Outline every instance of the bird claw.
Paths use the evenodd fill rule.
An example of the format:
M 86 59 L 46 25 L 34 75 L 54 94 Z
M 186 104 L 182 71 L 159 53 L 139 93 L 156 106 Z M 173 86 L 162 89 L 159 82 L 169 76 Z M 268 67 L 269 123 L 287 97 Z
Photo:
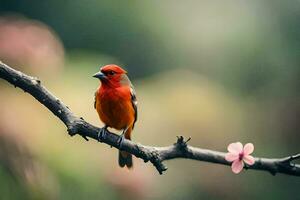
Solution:
M 119 149 L 122 149 L 124 138 L 124 133 L 122 133 L 122 134 L 118 140 L 118 143 Z
M 106 138 L 107 132 L 107 126 L 104 126 L 103 129 L 102 127 L 98 133 L 98 140 L 99 142 L 103 142 Z

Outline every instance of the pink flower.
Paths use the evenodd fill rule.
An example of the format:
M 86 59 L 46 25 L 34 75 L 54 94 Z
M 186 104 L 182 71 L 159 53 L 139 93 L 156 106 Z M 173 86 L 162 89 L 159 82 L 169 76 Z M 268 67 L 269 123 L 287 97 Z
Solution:
M 255 162 L 255 161 L 254 157 L 250 155 L 254 150 L 254 146 L 252 143 L 248 143 L 243 147 L 242 143 L 238 142 L 234 143 L 232 143 L 228 145 L 227 150 L 228 148 L 228 152 L 225 156 L 225 158 L 228 162 L 232 162 L 231 168 L 234 173 L 237 174 L 241 172 L 244 166 L 244 162 L 249 165 L 253 165 Z

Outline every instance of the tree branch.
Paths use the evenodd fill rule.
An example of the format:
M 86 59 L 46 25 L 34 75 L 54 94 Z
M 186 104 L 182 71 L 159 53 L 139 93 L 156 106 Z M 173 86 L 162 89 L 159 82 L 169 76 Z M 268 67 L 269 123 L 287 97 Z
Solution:
M 178 136 L 176 143 L 170 146 L 164 147 L 159 147 L 145 146 L 125 139 L 120 148 L 119 143 L 120 135 L 107 131 L 106 138 L 100 138 L 102 142 L 121 150 L 126 151 L 142 159 L 146 162 L 150 161 L 156 168 L 161 175 L 167 168 L 163 163 L 163 161 L 177 158 L 183 158 L 226 165 L 231 165 L 231 163 L 225 160 L 225 153 L 211 150 L 198 148 L 187 145 L 189 138 L 186 142 L 182 136 Z M 78 134 L 87 140 L 87 137 L 94 139 L 98 141 L 98 132 L 102 129 L 92 125 L 81 118 L 75 116 L 65 104 L 52 94 L 42 85 L 40 80 L 34 77 L 29 76 L 6 65 L 0 62 L 0 78 L 4 79 L 16 87 L 18 87 L 30 94 L 42 104 L 46 107 L 66 125 L 68 133 L 72 136 Z M 272 174 L 280 173 L 297 176 L 300 176 L 300 165 L 291 162 L 300 158 L 300 154 L 298 154 L 282 158 L 255 158 L 255 164 L 250 166 L 245 166 L 246 169 L 251 169 L 268 171 Z

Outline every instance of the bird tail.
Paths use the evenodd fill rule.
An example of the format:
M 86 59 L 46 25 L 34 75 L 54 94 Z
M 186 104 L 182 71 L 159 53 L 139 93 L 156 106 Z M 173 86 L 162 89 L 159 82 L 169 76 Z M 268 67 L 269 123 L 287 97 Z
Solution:
M 128 169 L 132 168 L 133 165 L 132 156 L 130 153 L 123 151 L 119 151 L 119 166 L 122 167 L 126 166 Z M 131 140 L 131 133 L 132 129 L 130 126 L 130 129 L 129 127 L 125 133 L 125 138 L 129 140 Z

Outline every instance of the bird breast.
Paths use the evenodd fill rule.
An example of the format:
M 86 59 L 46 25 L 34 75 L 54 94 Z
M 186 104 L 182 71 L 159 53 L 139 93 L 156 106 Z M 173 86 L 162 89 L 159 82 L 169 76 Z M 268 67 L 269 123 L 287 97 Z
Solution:
M 98 112 L 100 119 L 108 126 L 114 128 L 118 130 L 124 129 L 132 125 L 134 121 L 134 110 L 131 102 L 130 89 L 131 88 L 125 89 L 127 88 L 117 88 L 102 90 L 101 91 L 101 87 L 97 95 L 97 99 L 96 108 Z

